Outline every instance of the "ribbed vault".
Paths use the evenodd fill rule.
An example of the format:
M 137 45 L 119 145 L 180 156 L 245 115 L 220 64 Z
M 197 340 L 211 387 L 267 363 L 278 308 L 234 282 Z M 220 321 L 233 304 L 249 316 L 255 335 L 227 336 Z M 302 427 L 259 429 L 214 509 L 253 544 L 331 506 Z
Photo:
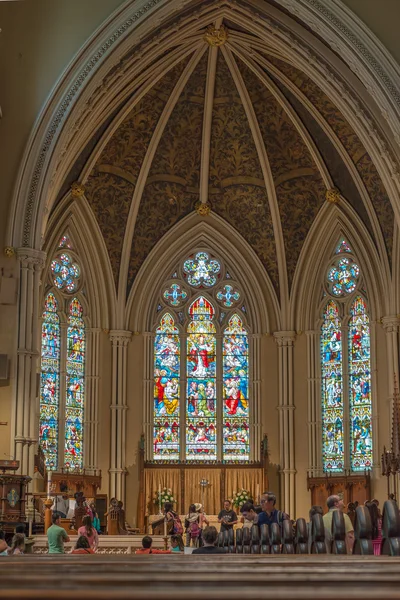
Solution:
M 257 254 L 282 304 L 287 303 L 301 252 L 308 234 L 326 199 L 326 190 L 336 187 L 368 231 L 385 271 L 389 268 L 392 253 L 394 214 L 384 186 L 372 159 L 347 118 L 334 102 L 289 53 L 257 24 L 236 17 L 234 10 L 227 17 L 217 3 L 207 2 L 209 16 L 205 10 L 201 18 L 190 20 L 172 47 L 157 55 L 152 45 L 152 58 L 140 76 L 140 87 L 127 94 L 117 110 L 112 103 L 104 122 L 114 113 L 94 151 L 87 157 L 80 177 L 86 189 L 85 196 L 105 240 L 119 301 L 122 306 L 145 259 L 164 235 L 201 202 L 209 202 L 213 211 L 237 231 Z M 208 26 L 227 31 L 227 38 L 222 45 L 209 44 L 204 37 Z M 145 40 L 142 44 L 142 56 L 146 57 Z M 129 73 L 129 60 L 124 69 Z

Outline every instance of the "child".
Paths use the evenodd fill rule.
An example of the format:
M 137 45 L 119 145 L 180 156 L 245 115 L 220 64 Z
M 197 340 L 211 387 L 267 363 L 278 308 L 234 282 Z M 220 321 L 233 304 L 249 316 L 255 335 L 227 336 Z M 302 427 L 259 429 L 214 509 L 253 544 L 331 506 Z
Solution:
M 184 550 L 184 546 L 182 536 L 178 534 L 179 535 L 172 535 L 171 538 L 171 551 L 172 553 L 176 553 L 183 552 Z
M 153 549 L 151 548 L 153 539 L 149 536 L 145 536 L 142 540 L 142 548 L 140 548 L 136 550 L 135 554 L 170 554 L 172 550 L 163 550 Z
M 196 511 L 196 507 L 193 503 L 189 508 L 189 512 L 185 519 L 186 535 L 186 546 L 190 547 L 191 543 L 194 547 L 198 547 L 201 532 L 200 525 L 200 514 Z

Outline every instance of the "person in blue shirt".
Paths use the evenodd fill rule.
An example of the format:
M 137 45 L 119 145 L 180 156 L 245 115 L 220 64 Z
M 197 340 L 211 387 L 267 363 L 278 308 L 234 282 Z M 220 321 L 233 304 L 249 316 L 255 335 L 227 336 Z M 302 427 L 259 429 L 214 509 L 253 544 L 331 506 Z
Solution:
M 262 511 L 258 516 L 258 525 L 266 524 L 270 526 L 274 523 L 278 523 L 281 527 L 283 521 L 290 519 L 289 515 L 275 508 L 276 502 L 276 497 L 274 493 L 270 492 L 265 492 L 261 497 L 260 501 L 261 505 Z

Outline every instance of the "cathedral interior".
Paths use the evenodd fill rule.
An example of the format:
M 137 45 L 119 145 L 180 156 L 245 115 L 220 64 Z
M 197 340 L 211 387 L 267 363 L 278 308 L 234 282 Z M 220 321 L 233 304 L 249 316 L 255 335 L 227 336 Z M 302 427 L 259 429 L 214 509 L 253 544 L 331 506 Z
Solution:
M 386 12 L 373 0 L 89 0 L 84 1 L 1 2 L 1 45 L 8 55 L 0 100 L 1 109 L 0 330 L 0 458 L 19 461 L 19 473 L 34 478 L 37 449 L 42 448 L 48 472 L 101 474 L 100 495 L 124 501 L 127 519 L 133 526 L 153 511 L 152 495 L 164 484 L 187 506 L 193 485 L 205 476 L 215 482 L 208 499 L 210 514 L 220 510 L 218 482 L 223 471 L 225 495 L 245 485 L 237 474 L 262 473 L 247 484 L 257 496 L 265 485 L 276 492 L 279 506 L 294 518 L 307 515 L 314 491 L 339 482 L 341 489 L 368 487 L 368 494 L 383 501 L 397 489 L 382 472 L 381 455 L 393 446 L 398 404 L 400 301 L 400 51 L 397 28 L 400 6 L 396 0 L 385 0 Z M 185 470 L 186 488 L 178 479 Z

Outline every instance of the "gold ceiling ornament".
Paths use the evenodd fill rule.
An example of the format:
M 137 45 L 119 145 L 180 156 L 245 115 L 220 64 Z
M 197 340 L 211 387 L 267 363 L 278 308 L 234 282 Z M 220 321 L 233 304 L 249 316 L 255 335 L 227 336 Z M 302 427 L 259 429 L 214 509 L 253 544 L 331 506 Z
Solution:
M 15 254 L 15 248 L 10 246 L 6 246 L 4 249 L 4 255 L 8 258 L 12 258 Z
M 85 187 L 78 181 L 75 182 L 71 184 L 71 193 L 74 198 L 79 198 L 83 196 L 85 192 Z
M 326 191 L 326 200 L 330 203 L 335 204 L 339 204 L 340 202 L 340 191 L 336 188 L 331 188 Z
M 197 213 L 201 216 L 207 216 L 210 214 L 211 210 L 211 205 L 208 201 L 204 203 L 200 201 L 198 201 L 195 206 L 195 209 Z
M 217 28 L 213 25 L 209 25 L 207 28 L 203 38 L 210 46 L 214 47 L 218 47 L 224 45 L 228 38 L 228 29 L 223 25 L 219 28 Z

